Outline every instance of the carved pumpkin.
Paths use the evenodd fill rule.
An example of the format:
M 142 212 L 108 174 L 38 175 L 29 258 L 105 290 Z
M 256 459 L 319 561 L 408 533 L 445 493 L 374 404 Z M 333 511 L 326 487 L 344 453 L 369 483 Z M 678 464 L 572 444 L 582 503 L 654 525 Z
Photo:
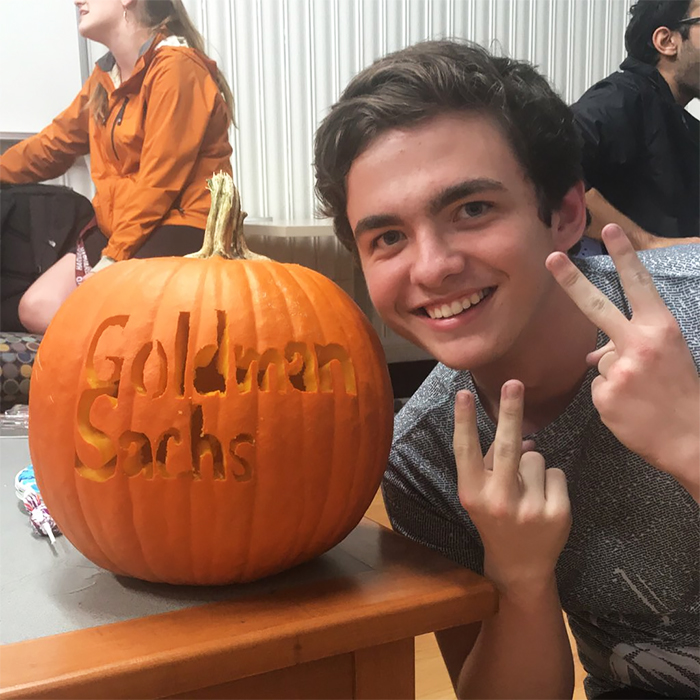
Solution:
M 393 413 L 390 383 L 381 345 L 371 326 L 352 300 L 329 279 L 304 267 L 279 263 L 250 254 L 243 240 L 241 207 L 229 176 L 211 181 L 212 203 L 205 244 L 198 257 L 131 260 L 113 265 L 82 284 L 59 309 L 40 346 L 31 382 L 29 443 L 37 480 L 48 509 L 67 538 L 91 561 L 114 572 L 147 580 L 183 584 L 218 584 L 254 580 L 311 559 L 338 543 L 359 522 L 378 488 L 390 448 Z M 229 248 L 241 259 L 230 259 Z

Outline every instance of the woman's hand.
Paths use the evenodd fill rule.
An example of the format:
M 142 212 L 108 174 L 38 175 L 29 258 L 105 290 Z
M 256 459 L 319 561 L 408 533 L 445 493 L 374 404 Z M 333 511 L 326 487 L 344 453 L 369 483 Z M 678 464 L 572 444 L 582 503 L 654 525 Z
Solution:
M 558 557 L 567 540 L 571 524 L 571 515 L 565 476 L 561 469 L 545 469 L 544 459 L 538 452 L 522 451 L 522 425 L 524 388 L 521 382 L 511 379 L 502 388 L 496 435 L 492 449 L 492 466 L 482 457 L 479 443 L 474 398 L 470 392 L 462 391 L 457 394 L 455 408 L 454 450 L 457 468 L 459 498 L 480 534 L 484 548 L 484 574 L 494 582 L 501 592 L 515 591 L 520 593 L 533 587 L 539 588 L 551 582 Z

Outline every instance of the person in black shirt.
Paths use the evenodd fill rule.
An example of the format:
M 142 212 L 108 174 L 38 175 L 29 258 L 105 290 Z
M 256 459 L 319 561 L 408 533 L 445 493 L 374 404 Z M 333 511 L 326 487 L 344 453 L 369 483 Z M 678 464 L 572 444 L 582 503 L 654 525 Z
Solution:
M 622 226 L 638 250 L 700 241 L 700 148 L 699 143 L 700 123 L 684 108 L 692 99 L 700 96 L 700 0 L 640 0 L 630 9 L 631 17 L 624 37 L 628 55 L 618 71 L 590 88 L 572 107 L 578 130 L 583 140 L 583 166 L 587 189 L 587 204 L 593 220 L 586 234 L 598 240 L 603 225 L 613 222 Z

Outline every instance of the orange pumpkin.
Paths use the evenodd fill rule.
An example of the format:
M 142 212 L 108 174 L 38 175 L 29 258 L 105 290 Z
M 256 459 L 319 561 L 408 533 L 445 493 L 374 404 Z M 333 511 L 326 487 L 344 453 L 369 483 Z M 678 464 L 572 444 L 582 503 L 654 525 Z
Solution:
M 199 258 L 165 258 L 119 262 L 84 282 L 59 310 L 40 345 L 31 382 L 29 445 L 39 487 L 51 514 L 67 538 L 91 561 L 114 572 L 147 580 L 183 584 L 219 584 L 257 579 L 314 558 L 342 540 L 360 520 L 378 488 L 390 448 L 393 412 L 390 383 L 381 345 L 372 327 L 352 300 L 329 279 L 303 266 L 282 264 L 248 253 L 242 234 L 243 214 L 229 176 L 214 179 L 206 242 Z M 226 259 L 232 247 L 242 259 Z

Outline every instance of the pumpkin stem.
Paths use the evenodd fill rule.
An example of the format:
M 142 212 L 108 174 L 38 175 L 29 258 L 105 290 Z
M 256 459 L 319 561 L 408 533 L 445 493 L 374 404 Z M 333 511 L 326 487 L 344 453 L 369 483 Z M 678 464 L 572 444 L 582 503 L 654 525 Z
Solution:
M 211 193 L 211 205 L 207 221 L 202 248 L 198 252 L 185 256 L 193 258 L 209 258 L 217 256 L 227 259 L 269 259 L 264 256 L 254 253 L 248 248 L 243 231 L 243 222 L 247 215 L 241 208 L 240 195 L 234 184 L 231 176 L 224 172 L 219 172 L 207 180 L 207 187 Z

